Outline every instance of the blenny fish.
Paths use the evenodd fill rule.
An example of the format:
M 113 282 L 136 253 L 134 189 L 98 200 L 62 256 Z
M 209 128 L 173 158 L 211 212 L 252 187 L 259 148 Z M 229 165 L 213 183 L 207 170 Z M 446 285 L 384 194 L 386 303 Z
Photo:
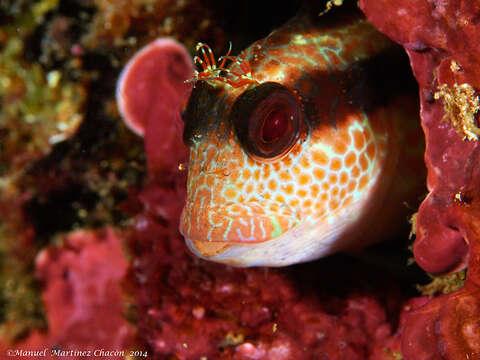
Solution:
M 401 202 L 409 202 L 418 195 L 418 183 L 423 188 L 424 166 L 422 160 L 423 138 L 419 129 L 418 100 L 402 93 L 407 77 L 396 67 L 403 53 L 359 14 L 348 12 L 331 18 L 314 14 L 300 14 L 262 40 L 256 42 L 235 57 L 227 55 L 216 60 L 208 45 L 199 44 L 198 49 L 203 56 L 195 59 L 203 67 L 193 80 L 195 84 L 184 114 L 184 141 L 189 147 L 187 198 L 180 222 L 180 230 L 192 252 L 205 259 L 237 266 L 282 266 L 311 260 L 340 251 L 361 248 L 377 240 L 383 234 L 393 232 L 399 223 L 406 223 L 408 208 Z

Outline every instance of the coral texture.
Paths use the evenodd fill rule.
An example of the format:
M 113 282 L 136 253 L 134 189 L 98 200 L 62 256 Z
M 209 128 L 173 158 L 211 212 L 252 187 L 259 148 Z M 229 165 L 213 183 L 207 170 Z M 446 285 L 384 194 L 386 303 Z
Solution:
M 425 157 L 428 170 L 428 195 L 421 205 L 417 217 L 417 236 L 414 248 L 416 262 L 427 271 L 440 274 L 456 271 L 469 266 L 465 286 L 456 292 L 436 298 L 412 313 L 405 326 L 402 349 L 406 359 L 480 359 L 480 326 L 476 320 L 480 315 L 479 279 L 478 212 L 480 172 L 479 161 L 479 129 L 476 122 L 479 100 L 477 91 L 480 87 L 480 72 L 478 67 L 480 32 L 480 3 L 460 0 L 446 2 L 440 1 L 412 0 L 395 2 L 362 0 L 360 6 L 372 23 L 382 32 L 404 46 L 410 57 L 412 68 L 420 89 L 422 126 L 426 135 L 427 147 Z

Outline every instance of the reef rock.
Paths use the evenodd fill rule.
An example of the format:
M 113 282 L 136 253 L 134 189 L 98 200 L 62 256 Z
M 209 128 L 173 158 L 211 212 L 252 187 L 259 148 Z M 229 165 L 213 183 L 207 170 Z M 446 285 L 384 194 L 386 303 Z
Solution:
M 420 89 L 422 125 L 426 136 L 426 151 L 425 158 L 428 171 L 427 183 L 429 191 L 418 212 L 414 253 L 417 263 L 427 271 L 439 274 L 449 273 L 468 267 L 466 283 L 462 290 L 435 298 L 411 313 L 406 321 L 402 343 L 402 349 L 405 359 L 480 359 L 480 331 L 477 319 L 480 315 L 479 262 L 480 254 L 478 225 L 479 217 L 480 150 L 478 122 L 480 78 L 480 70 L 478 66 L 480 33 L 480 3 L 472 1 L 438 1 L 412 0 L 391 2 L 386 0 L 360 0 L 360 6 L 371 22 L 382 32 L 405 47 Z

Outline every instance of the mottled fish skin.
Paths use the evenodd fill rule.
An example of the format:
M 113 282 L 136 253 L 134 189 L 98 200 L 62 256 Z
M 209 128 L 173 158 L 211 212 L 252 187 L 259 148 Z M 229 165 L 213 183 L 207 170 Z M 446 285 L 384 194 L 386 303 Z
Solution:
M 394 96 L 386 87 L 390 79 L 379 79 L 380 61 L 392 47 L 392 43 L 372 27 L 364 18 L 357 16 L 342 19 L 339 25 L 322 25 L 322 18 L 298 17 L 246 49 L 239 55 L 249 63 L 255 83 L 239 87 L 233 87 L 220 81 L 198 81 L 187 106 L 184 139 L 191 151 L 188 169 L 187 198 L 180 224 L 180 230 L 192 252 L 205 259 L 237 266 L 282 266 L 311 260 L 339 251 L 363 247 L 378 239 L 379 234 L 392 223 L 404 221 L 401 202 L 407 199 L 423 174 L 421 158 L 422 137 L 418 135 L 418 108 L 415 101 L 402 96 Z M 232 108 L 243 93 L 270 82 L 281 84 L 297 96 L 302 112 L 302 128 L 295 144 L 286 156 L 270 161 L 260 161 L 247 153 L 239 140 L 231 119 Z M 417 173 L 405 175 L 414 168 Z M 407 137 L 411 145 L 405 146 Z

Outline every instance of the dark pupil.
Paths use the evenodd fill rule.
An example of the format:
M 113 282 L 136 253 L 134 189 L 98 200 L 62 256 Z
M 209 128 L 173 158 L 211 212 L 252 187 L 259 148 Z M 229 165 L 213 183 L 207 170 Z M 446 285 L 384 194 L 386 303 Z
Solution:
M 267 143 L 272 142 L 282 137 L 286 132 L 288 128 L 288 114 L 283 110 L 272 110 L 267 116 L 264 122 L 261 135 L 263 141 Z

